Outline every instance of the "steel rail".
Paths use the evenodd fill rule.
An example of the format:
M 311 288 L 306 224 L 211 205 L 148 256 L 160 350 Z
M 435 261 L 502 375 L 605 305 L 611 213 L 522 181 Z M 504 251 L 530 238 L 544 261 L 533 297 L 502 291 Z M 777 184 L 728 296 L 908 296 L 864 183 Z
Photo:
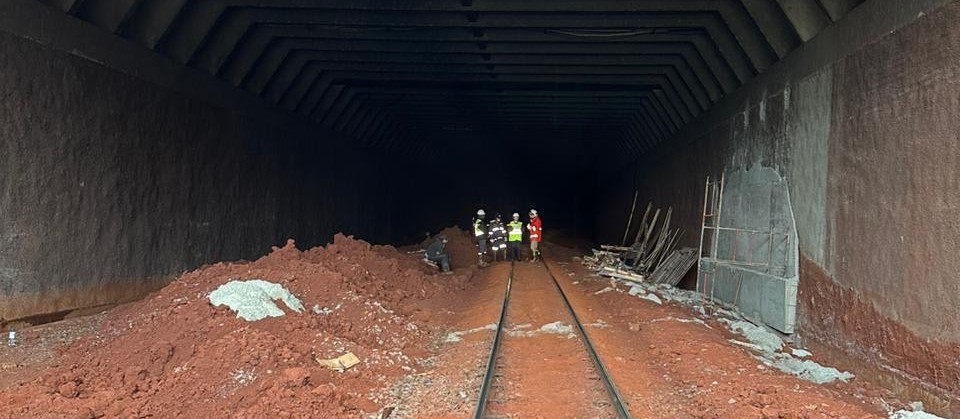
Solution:
M 509 274 L 500 314 L 491 351 L 483 381 L 478 398 L 477 406 L 473 416 L 474 419 L 483 419 L 486 408 L 489 391 L 493 380 L 497 354 L 498 356 L 501 341 L 506 319 L 506 314 L 512 287 L 512 283 L 514 270 L 514 262 L 511 262 L 510 274 Z
M 545 261 L 540 259 L 552 281 L 560 294 L 569 313 L 573 319 L 584 346 L 594 364 L 597 370 L 615 410 L 618 418 L 623 419 L 630 419 L 631 417 L 619 392 L 612 381 L 607 370 L 592 344 L 581 322 L 556 278 Z

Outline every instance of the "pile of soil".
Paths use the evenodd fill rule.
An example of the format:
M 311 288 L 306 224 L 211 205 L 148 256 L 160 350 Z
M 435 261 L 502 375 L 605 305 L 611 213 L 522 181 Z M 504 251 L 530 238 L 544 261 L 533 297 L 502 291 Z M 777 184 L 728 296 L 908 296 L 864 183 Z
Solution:
M 476 266 L 478 262 L 477 249 L 477 243 L 472 233 L 456 227 L 448 227 L 437 234 L 447 236 L 448 242 L 446 245 L 446 249 L 450 258 L 450 264 L 453 269 L 468 268 Z
M 300 252 L 292 241 L 254 262 L 220 263 L 184 274 L 165 288 L 141 301 L 111 310 L 97 332 L 64 348 L 59 365 L 32 382 L 0 392 L 1 417 L 271 417 L 355 417 L 384 408 L 376 404 L 377 394 L 399 378 L 419 371 L 432 346 L 446 333 L 439 315 L 431 312 L 431 301 L 449 300 L 466 289 L 475 270 L 458 268 L 453 276 L 439 276 L 437 270 L 389 246 L 376 246 L 338 234 L 331 245 Z M 306 311 L 247 323 L 225 307 L 211 307 L 207 295 L 226 281 L 260 279 L 280 284 L 302 300 Z M 447 229 L 454 267 L 470 265 L 459 255 L 467 253 L 470 239 L 463 231 Z M 314 360 L 337 357 L 350 350 L 362 360 L 360 364 L 343 372 L 326 369 Z

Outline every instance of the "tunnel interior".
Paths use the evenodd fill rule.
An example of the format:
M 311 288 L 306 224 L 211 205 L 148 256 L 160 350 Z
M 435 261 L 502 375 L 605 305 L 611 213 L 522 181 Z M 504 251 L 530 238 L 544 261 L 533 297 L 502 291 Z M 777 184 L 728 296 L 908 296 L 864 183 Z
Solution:
M 566 243 L 619 244 L 634 200 L 671 210 L 684 246 L 698 247 L 703 218 L 706 180 L 771 172 L 782 182 L 796 242 L 796 336 L 833 347 L 853 358 L 886 363 L 950 401 L 957 399 L 960 349 L 960 309 L 943 295 L 957 295 L 956 238 L 960 230 L 951 212 L 960 205 L 956 128 L 960 4 L 945 0 L 427 0 L 5 0 L 0 11 L 0 231 L 0 323 L 133 300 L 161 287 L 177 274 L 213 262 L 255 258 L 293 238 L 301 249 L 329 243 L 338 231 L 378 244 L 410 245 L 451 225 L 466 228 L 477 209 L 505 215 L 539 210 L 547 237 Z
M 861 3 L 849 0 L 784 2 L 747 1 L 661 2 L 642 1 L 562 2 L 459 1 L 420 2 L 332 1 L 233 2 L 229 1 L 50 1 L 40 3 L 149 51 L 193 73 L 211 77 L 309 125 L 320 144 L 329 136 L 344 136 L 350 145 L 386 154 L 399 171 L 421 171 L 415 183 L 389 204 L 376 206 L 374 217 L 393 219 L 370 239 L 398 241 L 467 218 L 474 208 L 486 206 L 510 214 L 538 206 L 554 226 L 593 239 L 595 183 L 657 149 L 677 135 L 679 130 Z

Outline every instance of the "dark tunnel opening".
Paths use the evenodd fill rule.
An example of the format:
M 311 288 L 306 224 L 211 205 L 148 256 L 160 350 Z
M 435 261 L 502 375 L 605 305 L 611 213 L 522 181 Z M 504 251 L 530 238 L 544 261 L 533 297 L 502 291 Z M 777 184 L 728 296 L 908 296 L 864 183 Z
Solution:
M 423 251 L 426 238 L 454 225 L 467 232 L 478 208 L 505 218 L 537 209 L 544 224 L 545 256 L 557 269 L 633 243 L 646 205 L 670 213 L 676 248 L 700 253 L 679 287 L 734 311 L 792 343 L 818 345 L 853 364 L 879 368 L 888 387 L 907 388 L 941 415 L 960 415 L 960 310 L 949 296 L 959 293 L 955 209 L 960 206 L 956 125 L 960 44 L 960 3 L 950 0 L 428 0 L 4 0 L 0 14 L 0 327 L 54 320 L 145 298 L 190 272 L 284 254 L 288 238 L 307 256 L 317 246 L 352 248 L 354 239 L 403 252 Z

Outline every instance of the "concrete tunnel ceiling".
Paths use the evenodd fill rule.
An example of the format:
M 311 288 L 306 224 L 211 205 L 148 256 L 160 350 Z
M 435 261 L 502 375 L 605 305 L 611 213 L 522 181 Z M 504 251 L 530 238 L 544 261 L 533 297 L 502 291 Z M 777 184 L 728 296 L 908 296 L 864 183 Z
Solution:
M 414 153 L 461 133 L 503 136 L 512 133 L 551 133 L 557 142 L 567 135 L 607 141 L 597 146 L 636 157 L 670 139 L 677 130 L 856 7 L 863 0 L 395 0 L 37 0 L 59 10 L 253 94 L 371 146 Z

